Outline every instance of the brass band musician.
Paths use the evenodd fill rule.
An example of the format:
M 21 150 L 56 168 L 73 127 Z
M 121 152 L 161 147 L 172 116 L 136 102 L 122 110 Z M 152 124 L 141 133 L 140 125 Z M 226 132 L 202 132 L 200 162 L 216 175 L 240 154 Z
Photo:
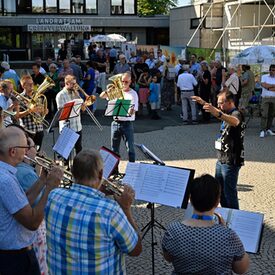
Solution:
M 43 107 L 42 102 L 37 102 L 37 104 L 30 104 L 30 106 L 28 106 L 28 102 L 24 101 L 23 97 L 29 100 L 31 100 L 34 95 L 34 84 L 31 76 L 27 75 L 26 75 L 21 78 L 20 82 L 23 89 L 24 89 L 22 93 L 17 97 L 19 101 L 20 101 L 24 104 L 20 104 L 20 107 L 19 118 L 21 118 L 24 126 L 27 130 L 31 131 L 34 133 L 33 140 L 38 147 L 38 150 L 40 150 L 42 143 L 44 135 L 43 128 L 43 123 L 40 121 L 35 121 L 34 114 L 38 114 L 41 115 L 48 112 L 48 110 Z
M 72 169 L 72 173 L 75 180 L 70 189 L 60 188 L 51 193 L 46 208 L 47 245 L 48 247 L 48 264 L 50 274 L 65 274 L 69 273 L 73 270 L 75 274 L 126 274 L 125 255 L 134 256 L 138 256 L 142 251 L 141 239 L 137 232 L 137 226 L 131 212 L 131 205 L 134 199 L 134 192 L 132 188 L 126 186 L 121 196 L 115 196 L 116 201 L 105 196 L 100 190 L 103 171 L 103 162 L 99 152 L 92 150 L 82 150 L 74 159 Z

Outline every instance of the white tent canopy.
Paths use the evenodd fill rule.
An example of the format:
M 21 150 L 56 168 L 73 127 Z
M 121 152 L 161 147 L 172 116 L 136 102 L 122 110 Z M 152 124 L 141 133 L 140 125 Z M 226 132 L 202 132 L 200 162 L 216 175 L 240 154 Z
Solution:
M 254 64 L 262 65 L 266 65 L 275 64 L 275 47 L 273 46 L 268 46 L 260 45 L 258 46 L 250 47 L 242 51 L 238 54 L 231 60 L 231 64 L 236 65 L 240 64 L 249 65 L 256 65 Z
M 115 42 L 126 42 L 127 40 L 126 38 L 119 34 L 112 33 L 114 34 L 108 34 L 107 36 L 110 40 L 108 41 Z

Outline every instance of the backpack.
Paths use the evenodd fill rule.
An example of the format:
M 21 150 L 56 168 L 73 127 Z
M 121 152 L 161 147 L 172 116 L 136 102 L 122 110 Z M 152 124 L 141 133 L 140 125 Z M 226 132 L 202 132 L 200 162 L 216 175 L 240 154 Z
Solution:
M 166 78 L 169 80 L 175 80 L 176 76 L 176 69 L 173 67 L 168 67 L 167 69 Z

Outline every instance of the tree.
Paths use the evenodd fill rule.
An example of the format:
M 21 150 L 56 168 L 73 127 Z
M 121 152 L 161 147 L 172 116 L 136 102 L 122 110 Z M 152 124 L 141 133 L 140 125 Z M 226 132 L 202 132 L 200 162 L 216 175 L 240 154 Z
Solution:
M 171 7 L 176 7 L 178 1 L 176 0 L 138 0 L 137 2 L 137 6 L 138 14 L 141 16 L 150 16 L 160 14 L 168 14 Z

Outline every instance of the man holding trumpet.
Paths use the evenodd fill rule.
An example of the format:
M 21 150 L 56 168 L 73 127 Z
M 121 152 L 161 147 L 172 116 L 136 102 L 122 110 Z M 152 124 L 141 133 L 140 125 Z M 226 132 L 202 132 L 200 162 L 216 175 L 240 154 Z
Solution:
M 40 273 L 38 263 L 32 247 L 36 232 L 44 217 L 44 210 L 49 194 L 54 188 L 58 187 L 63 176 L 63 171 L 57 167 L 53 167 L 46 177 L 39 179 L 25 194 L 16 177 L 16 165 L 22 162 L 26 153 L 29 148 L 27 141 L 26 135 L 22 129 L 14 126 L 6 128 L 0 129 L 0 214 L 1 218 L 0 229 L 0 274 L 4 275 L 9 274 L 35 275 Z M 44 191 L 39 201 L 35 206 L 32 206 L 43 187 Z
M 48 264 L 50 274 L 65 274 L 69 273 L 80 274 L 125 274 L 126 270 L 125 261 L 125 254 L 132 256 L 138 256 L 142 251 L 141 239 L 137 232 L 137 226 L 131 212 L 131 205 L 134 199 L 135 193 L 131 187 L 125 186 L 123 193 L 119 196 L 115 196 L 115 200 L 108 198 L 100 191 L 103 171 L 103 161 L 99 152 L 92 150 L 82 150 L 74 159 L 72 169 L 72 173 L 75 180 L 70 189 L 57 189 L 50 194 L 46 209 L 47 244 L 48 248 Z

